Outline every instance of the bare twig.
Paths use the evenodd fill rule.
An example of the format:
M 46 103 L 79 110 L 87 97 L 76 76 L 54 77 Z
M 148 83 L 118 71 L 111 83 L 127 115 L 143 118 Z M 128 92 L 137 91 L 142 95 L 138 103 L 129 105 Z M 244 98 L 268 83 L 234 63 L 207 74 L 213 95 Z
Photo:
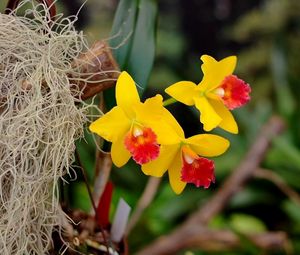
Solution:
M 103 151 L 99 150 L 96 151 L 96 156 L 95 173 L 94 184 L 93 199 L 98 203 L 104 191 L 106 185 L 109 179 L 111 170 L 112 168 L 112 161 L 110 153 L 107 153 Z M 98 106 L 101 111 L 105 113 L 105 105 L 104 100 L 103 93 L 101 93 L 97 96 L 99 97 L 99 102 Z M 103 139 L 99 137 L 97 137 L 99 138 L 95 141 L 101 143 L 99 142 Z
M 272 171 L 267 169 L 258 168 L 255 172 L 254 175 L 256 177 L 268 180 L 272 182 L 289 198 L 294 202 L 300 205 L 300 195 L 295 191 L 288 185 L 286 183 L 279 175 Z
M 154 254 L 158 255 L 163 254 L 173 254 L 182 248 L 182 243 L 186 243 L 190 239 L 198 235 L 199 228 L 203 227 L 205 225 L 216 215 L 222 211 L 232 196 L 238 192 L 253 175 L 256 169 L 258 168 L 266 153 L 273 137 L 281 133 L 284 129 L 284 122 L 278 117 L 274 116 L 264 125 L 245 157 L 239 165 L 226 180 L 223 185 L 208 202 L 192 215 L 180 226 L 173 231 L 170 235 L 160 238 L 137 253 L 140 255 L 150 255 Z
M 230 231 L 226 230 L 211 230 L 207 228 L 198 228 L 193 236 L 184 240 L 181 244 L 181 249 L 192 247 L 196 248 L 200 248 L 205 251 L 223 251 L 235 249 L 241 247 L 242 245 L 240 241 L 239 236 Z M 287 235 L 283 232 L 267 232 L 265 233 L 253 234 L 245 235 L 245 239 L 246 238 L 252 243 L 259 248 L 267 250 L 282 249 L 287 245 Z
M 112 162 L 110 153 L 107 153 L 100 151 L 97 152 L 96 163 L 96 174 L 94 182 L 94 186 L 93 197 L 94 201 L 98 202 L 104 190 L 109 178 L 112 166 Z
M 127 236 L 137 223 L 145 209 L 146 209 L 153 200 L 157 191 L 158 188 L 161 181 L 161 178 L 153 177 L 149 177 L 147 184 L 143 192 L 131 217 L 126 231 Z

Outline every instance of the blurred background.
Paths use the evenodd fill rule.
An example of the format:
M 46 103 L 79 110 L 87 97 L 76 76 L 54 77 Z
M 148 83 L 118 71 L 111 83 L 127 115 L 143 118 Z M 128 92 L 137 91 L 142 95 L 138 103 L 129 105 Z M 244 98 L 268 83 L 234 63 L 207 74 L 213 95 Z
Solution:
M 146 89 L 143 93 L 144 97 L 162 93 L 165 88 L 178 81 L 185 80 L 200 82 L 202 77 L 200 55 L 208 54 L 218 59 L 231 55 L 238 55 L 236 74 L 252 86 L 252 100 L 248 105 L 233 112 L 241 131 L 236 136 L 219 130 L 212 131 L 229 139 L 232 143 L 229 151 L 222 156 L 215 159 L 216 165 L 216 183 L 206 190 L 189 185 L 179 197 L 170 188 L 167 177 L 164 177 L 154 200 L 146 210 L 128 238 L 130 251 L 134 253 L 160 236 L 168 234 L 191 214 L 209 200 L 231 172 L 238 166 L 254 140 L 261 126 L 273 115 L 278 115 L 283 118 L 287 127 L 283 134 L 275 138 L 260 167 L 271 173 L 270 178 L 253 178 L 232 198 L 226 208 L 208 224 L 214 229 L 228 229 L 238 234 L 249 233 L 259 233 L 267 231 L 283 231 L 287 233 L 288 241 L 281 250 L 265 251 L 258 248 L 245 238 L 241 238 L 241 247 L 230 251 L 204 251 L 200 248 L 181 251 L 177 254 L 194 255 L 219 254 L 225 255 L 254 254 L 300 254 L 300 204 L 296 202 L 300 189 L 300 113 L 299 109 L 300 87 L 300 0 L 253 0 L 249 1 L 227 0 L 158 0 L 155 60 Z M 100 39 L 109 40 L 118 2 L 117 0 L 88 0 L 80 11 L 77 28 L 84 31 L 90 43 Z M 115 186 L 113 200 L 112 215 L 119 197 L 123 197 L 133 208 L 136 204 L 148 179 L 132 161 L 121 169 L 113 169 L 111 177 Z M 173 112 L 188 136 L 204 132 L 198 120 L 198 112 L 194 109 L 178 104 L 168 108 Z M 80 181 L 71 184 L 67 192 L 72 207 L 90 211 L 90 203 L 84 184 Z M 82 158 L 92 183 L 95 161 L 95 147 L 91 138 L 87 136 L 86 140 L 79 143 Z M 75 14 L 84 2 L 81 0 L 58 0 L 59 11 L 69 14 Z M 292 197 L 281 190 L 277 183 L 272 180 L 274 176 L 296 193 Z M 1 1 L 2 7 L 6 4 Z
M 261 166 L 275 174 L 293 190 L 300 191 L 300 114 L 299 109 L 300 87 L 300 2 L 296 0 L 256 0 L 248 1 L 226 0 L 158 0 L 158 15 L 155 58 L 153 67 L 144 97 L 162 93 L 167 86 L 181 80 L 201 81 L 202 77 L 200 55 L 209 54 L 218 59 L 231 55 L 238 55 L 236 74 L 252 86 L 252 100 L 247 106 L 233 111 L 240 129 L 239 135 L 231 135 L 220 130 L 213 131 L 230 139 L 231 146 L 228 152 L 216 159 L 216 183 L 207 190 L 195 188 L 191 185 L 179 196 L 175 195 L 170 188 L 166 175 L 154 200 L 146 210 L 128 238 L 131 253 L 133 253 L 157 238 L 170 232 L 211 197 L 227 177 L 241 161 L 255 138 L 261 126 L 274 114 L 280 115 L 286 121 L 287 129 L 281 136 L 275 139 Z M 210 252 L 190 249 L 177 254 L 244 254 L 300 254 L 300 205 L 294 202 L 269 179 L 253 178 L 242 190 L 231 199 L 226 209 L 209 223 L 212 228 L 229 229 L 237 233 L 259 233 L 267 231 L 285 231 L 290 241 L 281 250 L 264 252 L 246 240 L 242 239 L 242 248 L 231 251 Z M 82 29 L 91 43 L 97 39 L 110 39 L 113 20 L 117 7 L 118 1 L 88 0 L 79 14 L 78 29 Z M 114 198 L 114 207 L 121 195 L 134 208 L 145 186 L 148 179 L 132 161 L 121 169 L 113 169 L 111 177 L 115 185 Z M 198 119 L 198 112 L 179 103 L 168 108 L 173 112 L 188 136 L 203 132 Z M 88 210 L 88 199 L 84 185 L 76 182 L 71 191 L 73 206 Z M 61 8 L 66 12 L 75 13 L 82 1 L 62 1 Z M 85 155 L 84 161 L 90 171 L 90 180 L 93 176 L 94 149 L 90 148 L 90 152 Z

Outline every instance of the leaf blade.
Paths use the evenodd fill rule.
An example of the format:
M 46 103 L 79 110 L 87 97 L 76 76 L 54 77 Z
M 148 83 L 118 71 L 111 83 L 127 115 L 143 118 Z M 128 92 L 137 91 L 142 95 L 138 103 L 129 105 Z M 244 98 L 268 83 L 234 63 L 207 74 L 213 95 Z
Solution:
M 123 70 L 125 66 L 127 61 L 128 55 L 130 51 L 133 39 L 133 35 L 135 30 L 138 10 L 138 0 L 121 0 L 118 5 L 117 9 L 113 23 L 111 34 L 110 45 L 113 49 L 113 54 L 120 67 L 121 70 Z
M 145 89 L 151 72 L 155 56 L 156 27 L 157 15 L 157 5 L 155 1 L 151 0 L 140 0 L 135 32 L 133 37 L 132 46 L 130 53 L 128 57 L 128 62 L 126 66 L 127 71 L 133 76 L 140 88 Z

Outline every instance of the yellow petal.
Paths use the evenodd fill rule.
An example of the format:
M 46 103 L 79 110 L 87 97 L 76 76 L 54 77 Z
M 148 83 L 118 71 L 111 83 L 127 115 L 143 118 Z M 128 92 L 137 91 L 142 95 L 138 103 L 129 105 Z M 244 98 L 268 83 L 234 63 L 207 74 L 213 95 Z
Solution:
M 162 116 L 163 111 L 162 96 L 158 94 L 154 97 L 148 98 L 144 103 L 140 103 L 135 105 L 135 114 L 137 122 L 144 122 L 145 120 L 152 121 L 159 121 Z
M 187 81 L 180 81 L 182 82 L 178 82 L 168 87 L 165 91 L 165 92 L 178 101 L 184 104 L 189 105 L 194 105 L 194 101 L 193 98 L 195 95 L 195 89 L 198 87 L 193 82 Z
M 166 145 L 179 144 L 184 138 L 184 133 L 181 127 L 177 121 L 169 111 L 164 108 L 163 107 L 163 112 L 161 117 L 159 121 L 153 122 L 148 122 L 148 124 L 154 131 L 157 135 L 157 139 L 159 144 Z
M 181 139 L 173 128 L 166 122 L 162 119 L 160 121 L 156 122 L 149 122 L 148 121 L 147 126 L 151 128 L 157 136 L 157 140 L 159 144 L 165 145 L 169 145 L 176 144 L 180 143 Z
M 208 100 L 203 96 L 201 97 L 194 98 L 196 107 L 200 112 L 200 122 L 204 125 L 203 127 L 205 131 L 210 131 L 214 128 L 218 126 L 222 120 L 215 110 L 210 104 Z
M 185 137 L 184 132 L 180 125 L 171 113 L 165 108 L 163 110 L 163 118 L 176 132 L 178 136 L 178 137 L 183 138 Z
M 235 68 L 237 60 L 236 56 L 230 56 L 221 60 L 222 61 L 217 61 L 212 57 L 207 55 L 203 55 L 202 54 L 201 59 L 203 62 L 201 68 L 204 74 L 203 79 L 199 85 L 200 89 L 204 91 L 210 90 L 209 91 L 213 90 L 219 86 L 220 86 L 225 77 L 232 74 Z
M 117 81 L 116 88 L 116 101 L 118 106 L 122 108 L 127 115 L 131 118 L 135 117 L 134 116 L 134 112 L 133 109 L 135 104 L 140 102 L 140 100 L 138 92 L 134 81 L 130 75 L 126 72 L 124 70 L 120 75 Z
M 169 168 L 169 172 L 168 170 L 169 175 L 169 179 L 171 187 L 176 194 L 180 194 L 182 192 L 186 185 L 186 183 L 181 181 L 181 177 L 182 161 L 181 151 L 180 149 L 177 153 L 173 162 Z
M 142 165 L 142 170 L 146 175 L 150 175 L 156 177 L 161 177 L 166 171 L 172 163 L 179 149 L 179 145 L 168 145 L 164 146 L 160 146 L 160 154 L 158 158 L 146 164 Z
M 124 112 L 120 107 L 117 106 L 113 108 L 108 112 L 98 119 L 92 123 L 91 123 L 89 127 L 90 131 L 95 133 L 107 140 L 112 142 L 116 141 L 119 137 L 124 135 L 130 128 L 131 122 L 127 117 Z
M 118 167 L 122 167 L 123 166 L 127 163 L 131 156 L 131 155 L 124 145 L 124 137 L 120 137 L 117 141 L 113 142 L 111 148 L 111 155 L 113 163 Z
M 212 157 L 217 156 L 222 154 L 228 149 L 229 145 L 230 144 L 228 140 L 220 136 L 208 134 L 199 134 L 201 135 L 196 135 L 186 139 L 186 143 L 188 143 L 193 151 L 197 153 L 198 155 L 206 157 Z
M 156 133 L 158 142 L 160 144 L 175 144 L 180 142 L 180 139 L 176 131 L 167 121 L 172 117 L 166 116 L 165 109 L 162 104 L 162 95 L 156 95 L 156 96 L 148 99 L 143 103 L 137 104 L 135 108 L 136 117 L 136 121 L 141 124 L 152 129 Z
M 236 134 L 238 133 L 238 127 L 236 122 L 232 114 L 228 109 L 223 103 L 222 101 L 216 100 L 209 100 L 209 101 L 217 113 L 222 119 L 223 120 L 219 123 L 219 127 L 231 133 Z

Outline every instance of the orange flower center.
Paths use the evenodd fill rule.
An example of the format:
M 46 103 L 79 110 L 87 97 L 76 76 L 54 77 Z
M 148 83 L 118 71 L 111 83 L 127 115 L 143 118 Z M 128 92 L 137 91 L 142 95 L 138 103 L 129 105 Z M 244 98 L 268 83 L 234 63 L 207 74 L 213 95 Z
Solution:
M 221 84 L 214 92 L 221 98 L 225 105 L 225 106 L 231 110 L 242 106 L 247 103 L 250 99 L 249 95 L 251 91 L 249 84 L 245 83 L 245 82 L 234 75 L 230 75 L 225 77 Z
M 187 146 L 182 147 L 182 153 L 183 165 L 181 173 L 181 180 L 188 183 L 192 183 L 196 185 L 197 187 L 204 186 L 202 187 L 207 188 L 210 186 L 211 182 L 215 183 L 214 166 L 214 162 L 205 158 L 199 156 L 192 150 Z
M 160 148 L 157 142 L 157 137 L 156 135 L 151 128 L 136 126 L 135 124 L 127 134 L 126 134 L 124 142 L 126 148 L 131 154 L 133 159 L 139 164 L 143 164 L 147 163 L 152 160 L 156 159 L 158 157 Z

